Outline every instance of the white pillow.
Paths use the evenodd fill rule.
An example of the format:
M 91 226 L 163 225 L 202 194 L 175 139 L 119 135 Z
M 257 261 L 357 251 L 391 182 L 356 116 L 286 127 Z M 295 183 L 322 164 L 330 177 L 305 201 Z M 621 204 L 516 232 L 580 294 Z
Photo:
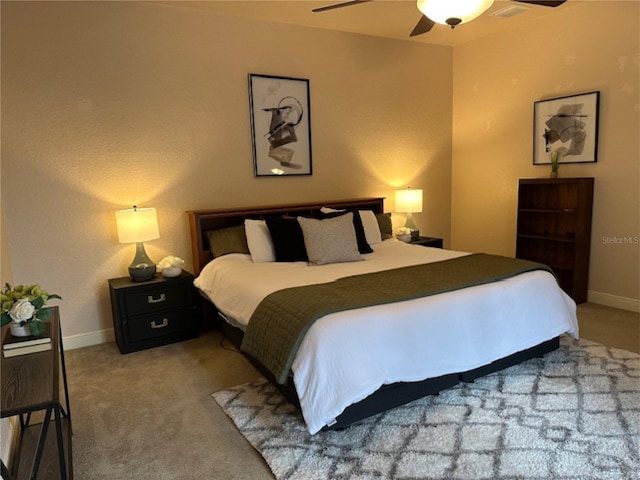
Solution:
M 353 227 L 353 213 L 349 213 L 333 218 L 321 220 L 301 217 L 297 218 L 303 233 L 307 253 L 310 263 L 321 265 L 323 264 L 349 262 L 362 260 L 358 247 L 355 231 Z
M 378 244 L 382 242 L 381 234 L 379 225 L 375 215 L 372 210 L 358 210 L 364 229 L 366 239 L 368 244 L 371 245 Z
M 257 220 L 245 219 L 245 231 L 248 247 L 253 263 L 271 262 L 275 262 L 276 258 L 273 243 L 267 226 L 265 220 Z

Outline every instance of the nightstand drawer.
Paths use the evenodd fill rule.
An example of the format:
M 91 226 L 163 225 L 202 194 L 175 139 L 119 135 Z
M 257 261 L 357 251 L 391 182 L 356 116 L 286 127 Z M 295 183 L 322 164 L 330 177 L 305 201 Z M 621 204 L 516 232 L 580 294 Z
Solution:
M 147 314 L 153 312 L 185 306 L 186 302 L 186 290 L 184 285 L 162 285 L 154 288 L 147 288 L 136 291 L 127 292 L 125 296 L 125 302 L 127 315 Z
M 190 310 L 182 308 L 146 315 L 139 316 L 128 319 L 128 323 L 129 341 L 135 342 L 178 332 L 192 327 L 189 321 Z

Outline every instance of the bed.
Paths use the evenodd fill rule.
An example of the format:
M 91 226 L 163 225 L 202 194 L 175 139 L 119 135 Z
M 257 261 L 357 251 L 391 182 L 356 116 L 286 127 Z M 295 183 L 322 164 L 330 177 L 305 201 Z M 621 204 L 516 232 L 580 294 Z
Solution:
M 204 321 L 213 320 L 292 403 L 299 406 L 311 435 L 322 429 L 342 428 L 358 420 L 419 398 L 544 354 L 558 348 L 560 334 L 578 335 L 575 304 L 558 286 L 553 274 L 536 266 L 494 281 L 484 281 L 433 293 L 370 301 L 341 309 L 321 311 L 299 336 L 284 371 L 275 369 L 268 355 L 280 347 L 272 342 L 276 331 L 282 337 L 282 326 L 264 328 L 257 338 L 254 332 L 260 324 L 270 325 L 258 315 L 270 299 L 278 317 L 283 316 L 279 306 L 315 298 L 318 287 L 332 286 L 329 296 L 353 287 L 348 283 L 372 277 L 377 284 L 381 279 L 394 278 L 392 284 L 383 283 L 383 290 L 411 291 L 414 285 L 448 278 L 450 270 L 460 270 L 462 262 L 485 261 L 485 256 L 406 244 L 393 238 L 371 241 L 369 253 L 360 254 L 359 260 L 310 264 L 306 261 L 275 262 L 257 257 L 253 232 L 253 249 L 248 251 L 220 250 L 219 239 L 249 231 L 249 225 L 268 223 L 274 245 L 277 239 L 275 225 L 287 218 L 288 225 L 299 216 L 314 218 L 305 222 L 305 235 L 318 227 L 344 229 L 347 221 L 340 211 L 346 210 L 356 230 L 357 217 L 366 218 L 365 241 L 370 239 L 372 216 L 379 221 L 380 232 L 385 228 L 382 198 L 359 199 L 237 209 L 188 211 L 196 285 L 201 293 Z M 408 270 L 416 270 L 426 281 L 403 280 Z M 316 262 L 315 253 L 316 247 L 309 249 L 309 262 Z M 361 253 L 361 230 L 356 236 L 357 247 Z M 253 341 L 264 351 L 250 349 Z M 359 288 L 374 292 L 367 283 Z

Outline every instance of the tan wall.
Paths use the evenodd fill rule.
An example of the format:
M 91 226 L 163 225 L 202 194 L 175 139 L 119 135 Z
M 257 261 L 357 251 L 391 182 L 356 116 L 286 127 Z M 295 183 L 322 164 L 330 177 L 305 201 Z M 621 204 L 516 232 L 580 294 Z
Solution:
M 6 283 L 13 284 L 13 277 L 8 247 L 5 230 L 5 224 L 2 213 L 1 204 L 0 205 L 0 285 L 3 290 Z
M 452 247 L 459 250 L 484 251 L 513 256 L 515 252 L 515 231 L 518 178 L 549 176 L 549 166 L 532 166 L 532 122 L 534 101 L 597 90 L 601 92 L 598 163 L 560 166 L 560 176 L 595 176 L 595 190 L 589 287 L 591 298 L 604 301 L 617 299 L 637 309 L 640 292 L 639 278 L 640 130 L 639 32 L 640 2 L 584 2 L 542 18 L 523 29 L 459 46 L 454 49 L 454 123 L 452 177 Z
M 125 275 L 135 247 L 117 244 L 114 211 L 134 204 L 157 207 L 162 238 L 147 243 L 147 252 L 155 261 L 170 253 L 191 261 L 186 209 L 239 206 L 371 196 L 388 196 L 387 210 L 393 210 L 393 189 L 408 185 L 425 190 L 425 211 L 414 218 L 424 232 L 448 238 L 450 229 L 452 53 L 449 48 L 223 17 L 204 12 L 140 2 L 2 2 L 2 207 L 15 282 L 35 282 L 61 295 L 65 337 L 112 328 L 106 279 Z M 253 178 L 247 83 L 248 72 L 310 79 L 313 176 L 294 178 Z

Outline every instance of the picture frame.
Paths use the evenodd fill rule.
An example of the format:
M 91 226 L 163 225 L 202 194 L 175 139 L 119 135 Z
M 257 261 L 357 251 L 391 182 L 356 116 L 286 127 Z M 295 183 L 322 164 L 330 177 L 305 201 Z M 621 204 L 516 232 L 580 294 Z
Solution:
M 600 91 L 594 91 L 586 93 L 561 97 L 534 102 L 533 151 L 533 165 L 551 165 L 551 155 L 559 153 L 559 163 L 593 163 L 597 161 Z
M 312 160 L 309 81 L 305 79 L 255 74 L 248 75 L 253 159 L 255 177 L 291 176 L 312 175 Z

